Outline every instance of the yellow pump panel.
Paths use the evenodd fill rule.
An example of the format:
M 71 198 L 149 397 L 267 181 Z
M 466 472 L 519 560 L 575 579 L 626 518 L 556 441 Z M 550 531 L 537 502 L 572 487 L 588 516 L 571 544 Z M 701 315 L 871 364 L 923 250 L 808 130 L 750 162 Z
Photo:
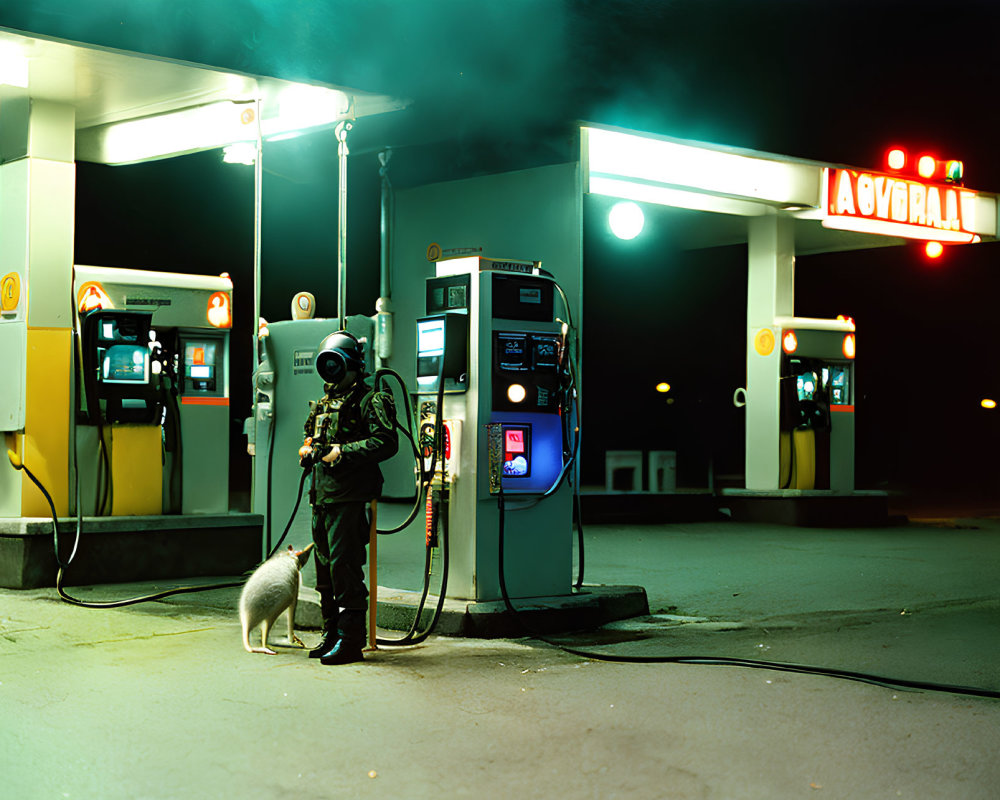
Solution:
M 157 425 L 121 425 L 111 425 L 111 460 L 113 497 L 112 512 L 113 516 L 138 515 L 162 515 L 162 449 L 161 428 Z
M 793 467 L 791 488 L 803 490 L 811 490 L 815 488 L 816 463 L 815 431 L 811 429 L 796 429 L 792 431 Z
M 28 328 L 27 335 L 25 426 L 22 457 L 51 495 L 57 512 L 61 517 L 69 514 L 69 440 L 71 409 L 70 387 L 67 378 L 71 370 L 71 333 L 69 329 Z M 25 475 L 22 479 L 22 500 L 21 517 L 48 517 L 52 513 L 43 495 Z

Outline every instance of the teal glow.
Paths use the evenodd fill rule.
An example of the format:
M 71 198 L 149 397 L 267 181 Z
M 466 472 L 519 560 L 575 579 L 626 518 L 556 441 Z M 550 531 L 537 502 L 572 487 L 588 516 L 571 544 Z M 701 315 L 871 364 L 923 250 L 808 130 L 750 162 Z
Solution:
M 609 214 L 609 224 L 613 233 L 619 238 L 625 240 L 634 239 L 644 228 L 644 215 L 641 208 L 635 203 L 630 201 L 615 203 Z

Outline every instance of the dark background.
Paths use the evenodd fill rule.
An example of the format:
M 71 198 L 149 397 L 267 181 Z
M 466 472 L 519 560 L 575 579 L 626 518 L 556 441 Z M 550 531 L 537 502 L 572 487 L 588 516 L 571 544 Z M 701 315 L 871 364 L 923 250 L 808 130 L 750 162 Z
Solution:
M 890 144 L 965 160 L 967 186 L 986 191 L 1000 189 L 1000 164 L 993 145 L 997 126 L 995 39 L 1000 10 L 996 2 L 788 2 L 581 0 L 282 2 L 275 0 L 80 4 L 43 0 L 0 3 L 0 25 L 252 73 L 345 85 L 411 99 L 409 110 L 358 123 L 351 136 L 347 312 L 372 314 L 378 290 L 378 150 L 392 146 L 392 181 L 398 187 L 576 159 L 574 122 L 580 119 L 830 162 L 879 168 Z M 949 248 L 940 262 L 928 263 L 915 246 L 801 257 L 796 272 L 796 314 L 804 316 L 852 315 L 858 322 L 857 484 L 916 493 L 947 487 L 992 498 L 998 483 L 996 414 L 979 408 L 980 398 L 1000 396 L 995 367 L 998 244 Z M 744 382 L 746 252 L 741 246 L 681 253 L 651 224 L 639 239 L 625 244 L 609 237 L 597 198 L 586 198 L 584 335 L 587 400 L 584 479 L 602 483 L 602 453 L 610 448 L 678 449 L 681 484 L 705 485 L 709 460 L 720 475 L 742 473 L 742 416 L 731 404 L 732 390 Z M 217 151 L 125 168 L 79 164 L 76 260 L 85 263 L 233 275 L 236 288 L 234 354 L 252 351 L 252 168 L 222 164 Z M 304 283 L 328 281 L 329 290 L 318 294 L 320 315 L 333 315 L 335 306 L 337 142 L 330 131 L 268 146 L 265 155 L 262 314 L 271 319 L 287 318 L 290 298 Z M 249 375 L 233 369 L 233 434 L 249 409 Z M 234 444 L 234 482 L 246 481 L 246 458 Z M 677 387 L 672 406 L 652 389 L 660 379 Z

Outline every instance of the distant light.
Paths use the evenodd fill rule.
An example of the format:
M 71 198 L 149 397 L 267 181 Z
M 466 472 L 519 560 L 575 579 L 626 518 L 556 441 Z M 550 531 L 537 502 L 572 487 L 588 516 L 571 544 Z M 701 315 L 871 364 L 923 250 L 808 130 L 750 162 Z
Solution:
M 782 337 L 782 347 L 785 353 L 790 354 L 796 350 L 797 346 L 797 338 L 795 332 L 791 330 L 787 330 Z
M 902 170 L 906 163 L 906 154 L 904 150 L 898 148 L 894 148 L 889 151 L 887 155 L 887 163 L 890 169 L 897 170 Z
M 625 240 L 633 239 L 640 234 L 644 226 L 644 215 L 641 208 L 635 203 L 630 201 L 615 203 L 609 214 L 609 224 L 613 233 L 619 238 Z
M 509 386 L 507 390 L 507 398 L 513 403 L 518 403 L 523 402 L 526 396 L 526 390 L 524 386 L 520 384 L 514 383 Z
M 665 382 L 660 382 L 655 387 L 657 392 L 662 393 L 666 393 L 670 391 L 671 387 L 669 383 Z
M 985 409 L 992 409 L 996 408 L 997 404 L 995 400 L 988 398 L 984 398 L 981 402 L 981 406 Z
M 233 164 L 253 165 L 255 163 L 257 150 L 256 144 L 252 142 L 238 142 L 227 146 L 223 150 L 223 162 Z
M 932 259 L 936 259 L 942 256 L 944 249 L 942 243 L 935 241 L 928 241 L 925 246 L 925 253 L 928 258 Z
M 931 178 L 934 174 L 937 167 L 937 161 L 933 156 L 925 155 L 918 160 L 917 169 L 919 175 L 924 178 L 927 179 Z
M 845 357 L 849 359 L 854 359 L 856 354 L 856 347 L 855 334 L 849 333 L 844 336 L 842 351 Z

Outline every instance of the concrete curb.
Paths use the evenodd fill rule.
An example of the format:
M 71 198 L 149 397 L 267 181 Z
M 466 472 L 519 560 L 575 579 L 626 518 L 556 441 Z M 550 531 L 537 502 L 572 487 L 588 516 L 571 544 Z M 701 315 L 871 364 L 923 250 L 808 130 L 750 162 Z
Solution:
M 649 608 L 645 588 L 638 586 L 585 585 L 582 589 L 565 596 L 513 599 L 513 604 L 518 613 L 516 617 L 509 613 L 503 601 L 478 602 L 445 598 L 440 618 L 434 630 L 434 634 L 470 638 L 513 638 L 538 633 L 548 634 L 597 628 L 609 622 L 649 614 Z M 421 593 L 378 587 L 377 627 L 393 631 L 408 631 L 412 625 Z M 296 628 L 320 629 L 322 624 L 317 591 L 308 587 L 301 587 L 295 618 Z M 418 631 L 424 630 L 431 622 L 438 600 L 438 596 L 428 595 Z

